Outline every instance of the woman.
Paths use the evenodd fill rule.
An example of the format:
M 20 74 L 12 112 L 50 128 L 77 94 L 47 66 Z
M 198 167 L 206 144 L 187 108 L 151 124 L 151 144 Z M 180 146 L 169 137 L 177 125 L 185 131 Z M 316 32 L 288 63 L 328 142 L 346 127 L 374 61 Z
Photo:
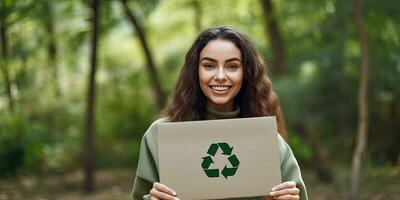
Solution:
M 179 195 L 174 192 L 172 188 L 159 183 L 158 166 L 158 156 L 156 140 L 157 130 L 157 124 L 161 122 L 170 121 L 174 122 L 199 120 L 247 117 L 276 116 L 278 128 L 278 143 L 280 152 L 282 183 L 272 188 L 269 196 L 264 197 L 242 198 L 240 199 L 280 199 L 284 200 L 295 199 L 307 200 L 306 188 L 302 179 L 299 167 L 290 148 L 284 140 L 286 133 L 284 121 L 277 97 L 272 90 L 271 83 L 264 75 L 265 65 L 246 35 L 231 27 L 218 27 L 203 31 L 198 37 L 188 52 L 175 89 L 172 100 L 165 110 L 166 118 L 159 119 L 152 124 L 143 137 L 141 144 L 140 155 L 133 191 L 133 199 L 149 199 L 153 200 L 178 199 Z

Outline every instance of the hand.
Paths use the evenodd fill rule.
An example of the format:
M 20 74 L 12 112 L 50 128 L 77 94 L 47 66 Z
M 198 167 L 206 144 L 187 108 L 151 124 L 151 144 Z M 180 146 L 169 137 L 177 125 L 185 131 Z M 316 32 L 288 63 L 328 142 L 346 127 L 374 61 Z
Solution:
M 178 200 L 180 199 L 176 197 L 176 192 L 164 185 L 158 182 L 153 183 L 153 187 L 150 191 L 150 199 L 153 200 Z
M 300 199 L 299 192 L 300 194 L 300 190 L 296 187 L 296 183 L 292 181 L 288 181 L 280 184 L 272 188 L 272 192 L 270 192 L 270 199 L 279 200 L 298 200 Z

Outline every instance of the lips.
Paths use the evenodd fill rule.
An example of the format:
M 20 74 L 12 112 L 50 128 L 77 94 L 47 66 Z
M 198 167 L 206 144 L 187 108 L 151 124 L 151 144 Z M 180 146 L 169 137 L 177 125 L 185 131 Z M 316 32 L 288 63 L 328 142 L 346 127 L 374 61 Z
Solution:
M 233 86 L 225 85 L 212 85 L 208 87 L 215 93 L 218 94 L 224 94 L 229 91 L 229 89 Z

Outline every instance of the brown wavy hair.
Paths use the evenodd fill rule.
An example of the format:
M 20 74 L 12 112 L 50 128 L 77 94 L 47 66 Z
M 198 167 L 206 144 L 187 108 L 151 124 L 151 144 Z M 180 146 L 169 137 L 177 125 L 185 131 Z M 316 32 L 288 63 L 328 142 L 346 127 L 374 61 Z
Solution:
M 278 98 L 272 90 L 272 84 L 265 72 L 266 66 L 247 36 L 235 28 L 225 26 L 204 30 L 197 38 L 192 46 L 186 54 L 185 62 L 180 72 L 171 101 L 166 108 L 163 113 L 169 117 L 169 120 L 173 122 L 183 121 L 206 120 L 206 107 L 207 103 L 205 95 L 202 92 L 199 83 L 198 71 L 200 52 L 210 41 L 218 39 L 230 41 L 236 45 L 241 51 L 244 73 L 243 81 L 241 89 L 234 100 L 235 106 L 241 107 L 239 117 L 249 117 L 276 116 L 278 131 L 281 136 L 286 139 L 286 132 L 284 116 L 281 111 Z

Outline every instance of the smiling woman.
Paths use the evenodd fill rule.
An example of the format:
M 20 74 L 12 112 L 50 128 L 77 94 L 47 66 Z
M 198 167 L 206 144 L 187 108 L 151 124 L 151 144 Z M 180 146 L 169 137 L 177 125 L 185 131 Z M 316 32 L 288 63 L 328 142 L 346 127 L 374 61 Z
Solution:
M 243 77 L 243 69 L 240 50 L 231 42 L 224 40 L 213 40 L 208 43 L 200 53 L 199 78 L 200 87 L 203 93 L 207 98 L 207 106 L 220 111 L 228 112 L 234 110 L 234 105 L 233 98 L 237 95 L 241 88 Z
M 240 199 L 280 199 L 284 200 L 295 199 L 307 200 L 307 192 L 296 160 L 289 146 L 285 141 L 286 133 L 284 119 L 280 109 L 278 98 L 272 90 L 271 81 L 264 76 L 266 66 L 245 34 L 232 27 L 219 27 L 205 30 L 198 37 L 186 55 L 186 59 L 181 71 L 170 103 L 165 110 L 166 117 L 155 121 L 149 128 L 142 139 L 138 166 L 133 191 L 133 199 L 150 199 L 154 200 L 165 199 L 178 199 L 179 195 L 171 188 L 158 182 L 159 178 L 158 169 L 157 127 L 160 122 L 173 122 L 218 119 L 251 117 L 276 116 L 278 129 L 277 137 L 281 161 L 281 175 L 283 183 L 271 188 L 264 188 L 271 191 L 270 195 L 265 197 L 248 197 Z

